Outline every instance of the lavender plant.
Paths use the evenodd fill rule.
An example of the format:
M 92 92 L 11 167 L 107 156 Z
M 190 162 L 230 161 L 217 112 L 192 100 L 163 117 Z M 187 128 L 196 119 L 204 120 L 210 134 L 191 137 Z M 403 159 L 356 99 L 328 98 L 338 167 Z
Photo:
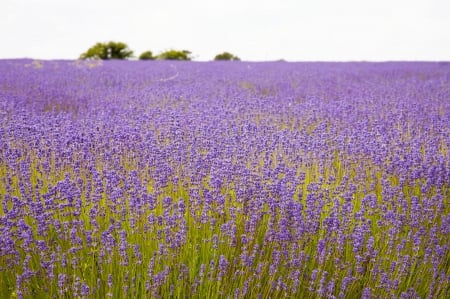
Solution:
M 2 60 L 0 69 L 0 298 L 448 298 L 450 290 L 450 187 L 450 65 L 445 63 L 251 63 L 139 61 L 52 61 Z

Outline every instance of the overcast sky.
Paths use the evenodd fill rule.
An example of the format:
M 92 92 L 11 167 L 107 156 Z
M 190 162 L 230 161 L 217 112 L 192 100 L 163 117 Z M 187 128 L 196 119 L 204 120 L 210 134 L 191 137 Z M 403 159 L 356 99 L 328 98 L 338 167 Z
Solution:
M 259 61 L 285 59 L 289 61 L 322 60 L 328 61 L 369 60 L 373 61 L 396 60 L 450 60 L 450 0 L 272 0 L 228 0 L 224 1 L 208 0 L 165 0 L 0 0 L 0 58 L 75 59 L 95 43 L 112 40 L 125 42 L 138 55 L 147 49 L 156 54 L 169 48 L 191 50 L 196 60 L 211 60 L 218 52 L 229 51 L 245 60 Z

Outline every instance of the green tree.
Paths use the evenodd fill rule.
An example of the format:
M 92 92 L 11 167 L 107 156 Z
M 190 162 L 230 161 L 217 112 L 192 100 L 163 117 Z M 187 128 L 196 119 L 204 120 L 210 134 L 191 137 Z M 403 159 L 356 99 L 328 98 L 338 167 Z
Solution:
M 81 54 L 80 57 L 82 59 L 101 59 L 105 60 L 112 59 L 126 59 L 132 57 L 133 53 L 129 48 L 127 44 L 120 42 L 115 42 L 111 41 L 106 43 L 97 43 L 86 51 L 86 52 Z
M 177 51 L 179 50 L 175 50 L 171 49 L 173 50 L 169 50 L 162 53 L 157 56 L 158 59 L 167 60 L 190 60 L 192 59 L 191 54 L 191 52 L 187 50 Z
M 240 58 L 228 52 L 224 52 L 215 56 L 214 60 L 219 61 L 219 60 L 234 61 L 239 61 L 240 59 Z
M 142 53 L 139 57 L 140 60 L 152 60 L 156 59 L 156 58 L 151 51 L 146 51 Z

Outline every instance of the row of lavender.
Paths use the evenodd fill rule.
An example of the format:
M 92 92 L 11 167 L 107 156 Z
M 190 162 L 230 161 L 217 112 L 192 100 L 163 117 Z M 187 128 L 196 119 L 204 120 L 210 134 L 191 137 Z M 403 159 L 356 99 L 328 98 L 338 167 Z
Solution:
M 43 61 L 9 60 L 0 63 L 0 298 L 130 298 L 196 297 L 201 298 L 275 298 L 288 297 L 347 298 L 445 298 L 450 288 L 450 150 L 450 65 L 445 63 L 258 63 L 129 62 L 111 61 L 101 63 L 65 61 Z

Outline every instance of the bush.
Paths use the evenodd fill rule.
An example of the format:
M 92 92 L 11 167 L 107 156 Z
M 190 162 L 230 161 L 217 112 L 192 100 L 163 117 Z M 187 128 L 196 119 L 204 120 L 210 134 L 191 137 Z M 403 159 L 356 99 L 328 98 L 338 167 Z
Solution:
M 97 43 L 86 51 L 86 52 L 80 55 L 80 59 L 100 59 L 104 60 L 113 59 L 126 59 L 132 57 L 133 53 L 129 48 L 127 44 L 120 42 L 115 42 L 111 41 L 107 43 Z
M 214 60 L 219 61 L 219 60 L 234 61 L 239 61 L 240 59 L 240 58 L 228 52 L 224 52 L 215 56 Z
M 146 51 L 142 53 L 139 57 L 140 60 L 155 60 L 156 58 L 151 51 Z
M 168 60 L 191 60 L 191 52 L 187 50 L 177 51 L 179 50 L 173 50 L 173 49 L 164 52 L 158 55 L 157 59 Z

